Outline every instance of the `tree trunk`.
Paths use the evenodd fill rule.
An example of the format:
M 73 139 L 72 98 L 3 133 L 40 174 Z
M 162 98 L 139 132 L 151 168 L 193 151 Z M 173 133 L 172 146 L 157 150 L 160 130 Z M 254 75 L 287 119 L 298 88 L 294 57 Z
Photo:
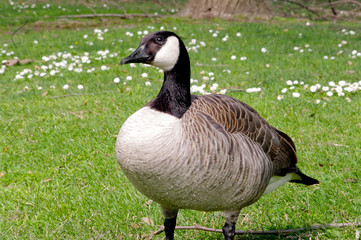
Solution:
M 188 0 L 185 6 L 179 13 L 180 16 L 189 16 L 193 18 L 212 18 L 217 17 L 226 18 L 230 18 L 235 15 L 253 18 L 254 17 L 270 17 L 272 14 L 272 5 L 271 0 Z

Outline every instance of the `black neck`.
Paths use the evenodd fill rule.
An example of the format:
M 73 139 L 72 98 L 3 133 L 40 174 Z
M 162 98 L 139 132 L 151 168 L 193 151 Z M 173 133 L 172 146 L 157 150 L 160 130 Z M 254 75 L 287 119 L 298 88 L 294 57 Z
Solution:
M 185 47 L 184 47 L 183 43 L 180 43 L 180 54 L 177 62 L 173 69 L 169 71 L 164 72 L 164 80 L 163 85 L 157 97 L 147 105 L 154 109 L 170 114 L 179 118 L 185 113 L 191 104 L 190 83 L 190 66 L 189 57 Z

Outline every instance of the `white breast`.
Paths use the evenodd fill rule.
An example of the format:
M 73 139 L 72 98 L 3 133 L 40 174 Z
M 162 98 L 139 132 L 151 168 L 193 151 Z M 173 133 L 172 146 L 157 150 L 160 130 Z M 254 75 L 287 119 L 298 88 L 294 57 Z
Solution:
M 175 129 L 179 129 L 179 119 L 170 115 L 152 109 L 148 107 L 144 107 L 129 117 L 123 125 L 118 135 L 116 146 L 116 152 L 119 164 L 126 169 L 129 168 L 138 168 L 142 165 L 146 165 L 144 171 L 147 172 L 151 168 L 162 162 L 164 158 L 164 155 L 168 155 L 171 148 L 170 146 L 173 144 L 172 139 L 177 139 Z
M 169 181 L 174 170 L 176 160 L 181 157 L 186 153 L 178 151 L 178 146 L 182 138 L 179 123 L 179 119 L 168 114 L 153 110 L 148 107 L 144 107 L 136 112 L 126 120 L 119 133 L 116 144 L 116 153 L 118 162 L 126 175 L 138 190 L 153 200 L 157 200 L 169 191 L 167 184 L 178 184 L 178 182 L 173 182 Z
M 258 199 L 269 181 L 268 177 L 272 168 L 263 151 L 252 151 L 242 135 L 231 137 L 238 144 L 234 146 L 235 154 L 230 154 L 227 147 L 231 139 L 222 137 L 216 138 L 217 131 L 213 129 L 206 130 L 206 125 L 195 126 L 184 119 L 179 119 L 168 114 L 153 110 L 148 107 L 144 107 L 129 117 L 120 130 L 116 144 L 116 151 L 117 159 L 126 176 L 138 190 L 148 197 L 161 204 L 170 208 L 187 208 L 208 211 L 214 210 L 235 209 L 248 205 Z M 191 131 L 199 128 L 200 132 Z

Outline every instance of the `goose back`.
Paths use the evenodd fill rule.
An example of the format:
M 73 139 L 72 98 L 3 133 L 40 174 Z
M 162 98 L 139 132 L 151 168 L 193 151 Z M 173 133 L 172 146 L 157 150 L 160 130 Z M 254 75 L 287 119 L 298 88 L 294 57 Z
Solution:
M 264 192 L 272 176 L 286 172 L 290 172 L 296 161 L 294 150 L 290 147 L 293 143 L 284 143 L 285 139 L 258 114 L 254 109 L 243 103 L 230 97 L 219 95 L 208 95 L 200 97 L 193 97 L 191 106 L 180 119 L 171 115 L 146 106 L 131 116 L 123 125 L 118 136 L 116 146 L 118 162 L 127 176 L 138 190 L 150 198 L 164 206 L 171 208 L 187 208 L 206 211 L 232 209 L 240 209 L 258 200 Z
M 289 136 L 275 128 L 271 126 L 260 116 L 258 112 L 248 105 L 234 98 L 224 95 L 205 95 L 197 99 L 191 110 L 195 113 L 201 112 L 207 115 L 209 119 L 213 119 L 214 124 L 216 124 L 218 128 L 233 134 L 243 134 L 252 140 L 256 144 L 260 145 L 273 164 L 274 174 L 278 176 L 284 176 L 288 173 L 295 172 L 297 169 L 296 165 L 297 160 L 295 144 Z

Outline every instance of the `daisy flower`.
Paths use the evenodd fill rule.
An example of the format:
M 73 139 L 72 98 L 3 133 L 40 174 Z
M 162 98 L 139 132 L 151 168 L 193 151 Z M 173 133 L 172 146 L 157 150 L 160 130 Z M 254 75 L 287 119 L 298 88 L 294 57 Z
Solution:
M 292 95 L 293 97 L 298 98 L 300 97 L 300 93 L 296 92 L 293 92 Z

